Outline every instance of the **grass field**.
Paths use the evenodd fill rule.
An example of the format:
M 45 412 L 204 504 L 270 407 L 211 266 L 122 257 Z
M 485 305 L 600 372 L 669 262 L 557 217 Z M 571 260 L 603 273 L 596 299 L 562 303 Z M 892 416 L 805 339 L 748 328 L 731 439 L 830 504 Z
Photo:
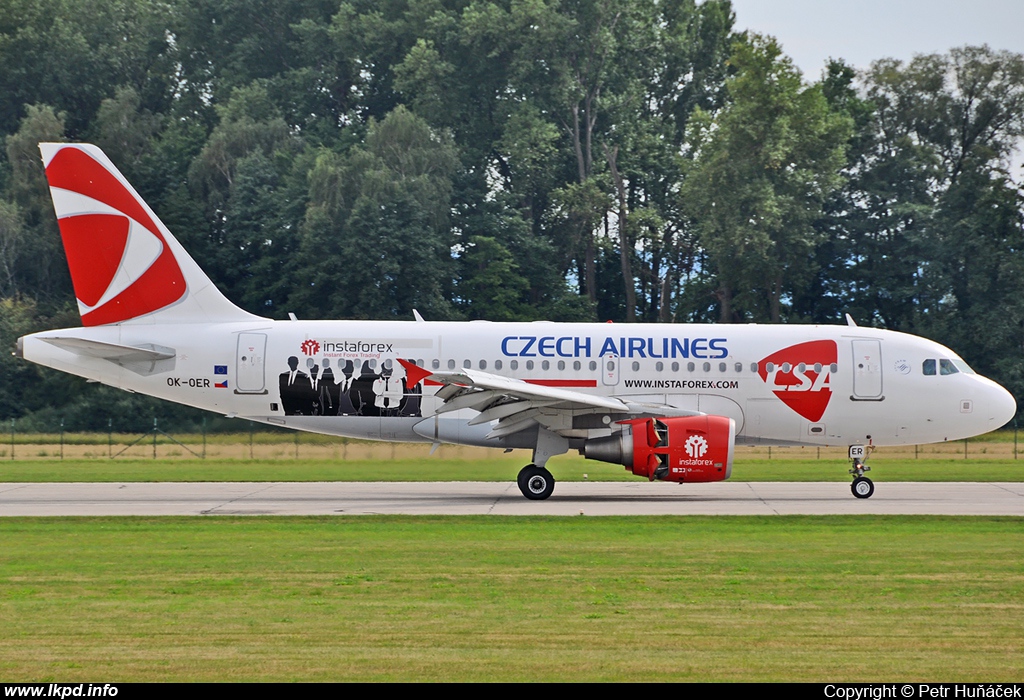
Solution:
M 1016 518 L 863 517 L 663 518 L 334 517 L 330 518 L 4 519 L 0 532 L 0 679 L 5 681 L 312 680 L 453 680 L 1019 681 L 1024 671 L 1024 520 Z

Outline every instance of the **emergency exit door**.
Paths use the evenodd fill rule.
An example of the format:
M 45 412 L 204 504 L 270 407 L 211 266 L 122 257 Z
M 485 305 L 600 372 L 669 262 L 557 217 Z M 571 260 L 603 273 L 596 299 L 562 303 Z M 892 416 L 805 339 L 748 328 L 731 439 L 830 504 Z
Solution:
M 602 384 L 605 386 L 616 386 L 619 382 L 619 374 L 620 362 L 618 356 L 614 355 L 608 355 L 600 358 L 602 373 Z

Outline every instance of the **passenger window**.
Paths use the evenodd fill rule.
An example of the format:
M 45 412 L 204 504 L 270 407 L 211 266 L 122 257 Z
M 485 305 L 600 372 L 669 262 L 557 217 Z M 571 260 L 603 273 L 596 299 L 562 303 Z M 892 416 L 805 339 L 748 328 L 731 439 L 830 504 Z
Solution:
M 829 368 L 829 372 L 834 374 L 838 372 L 838 365 L 835 363 L 831 363 Z
M 496 360 L 494 364 L 496 370 L 501 370 L 503 366 L 503 364 L 502 360 Z
M 758 365 L 755 361 L 755 363 L 751 363 L 751 372 L 756 374 L 758 371 Z
M 671 371 L 674 373 L 679 371 L 679 363 L 674 361 L 671 365 Z
M 581 370 L 582 364 L 581 366 L 581 362 L 577 360 L 578 361 L 574 361 L 573 366 L 573 370 L 577 371 Z
M 518 364 L 519 364 L 517 360 L 511 360 L 510 363 L 510 369 L 514 371 L 518 369 Z
M 813 366 L 814 371 L 816 374 L 820 374 L 822 370 L 822 364 L 820 363 L 815 363 L 814 368 Z
M 463 367 L 468 369 L 471 368 L 471 360 L 467 359 L 463 361 Z
M 722 362 L 720 363 L 719 364 L 719 371 L 723 373 L 727 371 L 727 363 L 723 362 Z
M 451 371 L 452 370 L 456 368 L 456 362 L 453 358 L 448 361 L 448 367 Z
M 640 367 L 639 362 L 635 361 L 632 363 L 632 367 L 633 371 L 639 371 Z
M 534 368 L 534 361 L 529 359 L 526 363 L 526 369 L 529 370 L 533 370 Z
M 597 362 L 592 360 L 589 363 L 589 368 L 592 372 L 597 370 Z
M 936 361 L 933 359 L 927 359 L 923 361 L 922 369 L 925 376 L 934 376 L 936 373 Z
M 742 373 L 742 364 L 738 362 L 736 363 L 735 364 L 735 372 L 738 373 Z
M 436 369 L 435 370 L 440 368 L 440 362 L 438 359 L 434 359 L 431 363 L 432 369 Z
M 557 364 L 557 368 L 559 371 L 564 370 L 566 365 L 564 361 L 560 360 Z
M 692 373 L 695 369 L 695 365 L 693 362 L 689 362 L 688 364 L 687 362 L 687 371 Z
M 939 359 L 939 369 L 940 375 L 949 375 L 958 373 L 959 371 L 955 366 L 951 360 L 945 359 Z
M 546 371 L 550 369 L 550 364 L 548 360 L 544 360 L 541 365 L 542 369 Z
M 706 372 L 710 372 L 711 368 L 711 364 L 708 362 L 704 362 L 703 365 L 703 370 L 706 374 Z
M 657 362 L 655 367 L 657 372 L 661 372 L 664 370 L 664 366 L 663 362 L 658 361 L 660 362 Z

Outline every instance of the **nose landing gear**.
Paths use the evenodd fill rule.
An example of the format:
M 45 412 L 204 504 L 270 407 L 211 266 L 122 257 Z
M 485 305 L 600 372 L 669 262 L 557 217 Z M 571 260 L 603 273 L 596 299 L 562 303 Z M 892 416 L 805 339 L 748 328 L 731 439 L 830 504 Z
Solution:
M 853 460 L 853 465 L 849 472 L 854 477 L 851 486 L 852 495 L 860 499 L 866 499 L 871 497 L 874 492 L 874 486 L 872 480 L 863 475 L 871 469 L 865 463 L 867 456 L 867 450 L 864 445 L 851 445 L 849 448 L 849 458 Z

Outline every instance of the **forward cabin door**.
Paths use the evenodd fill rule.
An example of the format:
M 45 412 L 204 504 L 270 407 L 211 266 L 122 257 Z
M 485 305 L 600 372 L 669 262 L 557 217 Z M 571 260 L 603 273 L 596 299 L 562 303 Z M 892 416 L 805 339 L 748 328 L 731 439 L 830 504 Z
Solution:
M 853 368 L 853 398 L 861 400 L 883 400 L 882 360 L 881 341 L 874 339 L 852 340 Z
M 265 386 L 265 354 L 267 339 L 267 335 L 262 333 L 239 333 L 236 349 L 236 381 L 234 390 L 236 394 L 264 394 L 268 393 Z

